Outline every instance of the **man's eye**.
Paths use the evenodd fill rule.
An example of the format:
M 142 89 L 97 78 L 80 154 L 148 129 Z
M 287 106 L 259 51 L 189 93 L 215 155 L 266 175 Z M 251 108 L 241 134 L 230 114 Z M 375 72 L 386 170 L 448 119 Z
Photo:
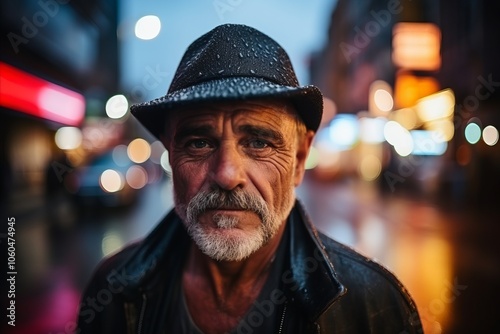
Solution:
M 249 142 L 249 146 L 252 148 L 258 149 L 262 149 L 268 147 L 268 146 L 267 142 L 260 140 L 253 140 Z
M 191 147 L 199 149 L 208 147 L 209 145 L 207 141 L 200 139 L 196 140 L 192 140 L 189 144 Z

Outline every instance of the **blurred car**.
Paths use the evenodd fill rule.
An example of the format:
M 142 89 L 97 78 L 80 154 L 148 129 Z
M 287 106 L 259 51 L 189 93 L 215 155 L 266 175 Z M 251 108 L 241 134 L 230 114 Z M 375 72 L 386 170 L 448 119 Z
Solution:
M 75 201 L 78 206 L 94 206 L 117 207 L 125 206 L 133 204 L 137 198 L 138 190 L 131 187 L 126 178 L 129 170 L 135 166 L 129 159 L 117 161 L 113 156 L 113 151 L 109 151 L 92 159 L 86 164 L 73 170 L 65 179 L 65 187 L 72 195 Z

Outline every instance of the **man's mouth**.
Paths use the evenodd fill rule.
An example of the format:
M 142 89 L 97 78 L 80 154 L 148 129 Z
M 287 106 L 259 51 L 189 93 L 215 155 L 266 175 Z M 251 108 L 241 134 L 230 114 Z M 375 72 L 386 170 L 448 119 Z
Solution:
M 246 209 L 241 207 L 233 206 L 229 206 L 225 205 L 223 206 L 207 208 L 207 211 L 243 211 L 248 209 Z

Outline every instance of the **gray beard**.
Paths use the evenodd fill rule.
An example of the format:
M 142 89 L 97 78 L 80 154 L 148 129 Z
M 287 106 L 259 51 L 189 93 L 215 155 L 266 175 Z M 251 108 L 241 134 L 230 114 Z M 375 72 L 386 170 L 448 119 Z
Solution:
M 185 221 L 188 233 L 201 251 L 212 259 L 219 261 L 240 261 L 248 257 L 267 243 L 277 232 L 289 213 L 293 205 L 293 187 L 286 198 L 287 208 L 282 214 L 272 211 L 264 200 L 259 196 L 249 194 L 242 190 L 226 191 L 218 189 L 207 192 L 200 192 L 191 199 L 185 210 Z M 214 215 L 213 220 L 219 230 L 213 231 L 207 229 L 200 224 L 198 220 L 200 215 L 210 209 L 216 209 L 221 207 L 248 210 L 257 214 L 262 222 L 257 229 L 232 231 L 230 235 L 224 231 L 235 228 L 239 225 L 239 219 L 233 216 L 228 216 L 220 214 Z

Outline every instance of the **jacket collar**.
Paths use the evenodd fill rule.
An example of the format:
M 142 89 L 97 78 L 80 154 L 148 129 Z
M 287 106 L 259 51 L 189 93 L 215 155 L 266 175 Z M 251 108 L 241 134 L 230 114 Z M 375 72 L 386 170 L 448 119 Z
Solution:
M 289 269 L 283 275 L 283 281 L 290 295 L 301 307 L 309 321 L 315 321 L 338 299 L 346 293 L 346 289 L 337 278 L 333 265 L 326 252 L 324 246 L 321 242 L 316 229 L 312 225 L 303 208 L 300 202 L 297 201 L 291 213 L 288 221 L 290 234 L 289 255 Z
M 301 203 L 297 201 L 288 219 L 289 238 L 288 263 L 285 263 L 285 270 L 282 275 L 283 286 L 291 300 L 297 303 L 310 321 L 314 321 L 345 293 L 346 289 L 339 281 L 329 258 L 315 228 L 311 224 L 302 207 Z M 123 284 L 126 278 L 124 294 L 133 297 L 142 291 L 146 291 L 154 288 L 154 282 L 162 282 L 159 278 L 162 271 L 157 267 L 167 268 L 170 275 L 177 270 L 181 270 L 184 256 L 191 241 L 180 219 L 173 209 L 158 225 L 137 247 L 132 255 L 107 278 L 110 283 L 119 281 Z
M 115 283 L 119 281 L 125 288 L 123 292 L 125 296 L 134 296 L 144 291 L 152 289 L 154 286 L 153 282 L 158 282 L 158 280 L 164 270 L 157 267 L 168 268 L 168 274 L 174 273 L 176 268 L 181 268 L 183 256 L 185 254 L 190 243 L 190 238 L 186 232 L 182 222 L 173 209 L 172 209 L 148 236 L 138 244 L 129 258 L 106 278 L 111 283 Z

